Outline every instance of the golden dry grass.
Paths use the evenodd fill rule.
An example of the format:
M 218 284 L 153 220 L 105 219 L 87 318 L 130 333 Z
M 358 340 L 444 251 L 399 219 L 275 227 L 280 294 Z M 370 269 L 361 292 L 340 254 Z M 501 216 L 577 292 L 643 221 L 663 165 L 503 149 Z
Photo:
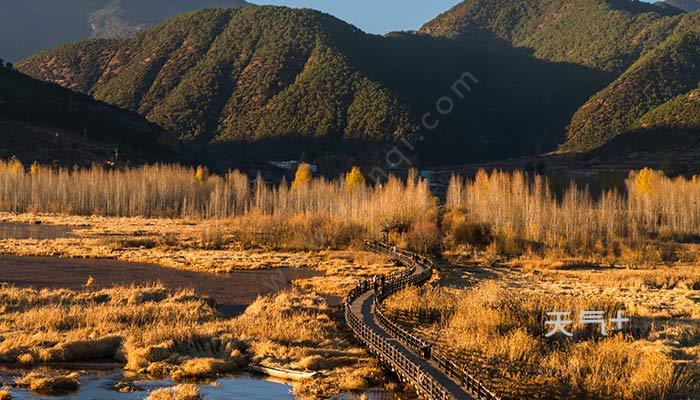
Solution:
M 240 269 L 264 269 L 282 267 L 310 268 L 336 275 L 360 275 L 362 269 L 388 266 L 385 259 L 361 250 L 284 251 L 255 248 L 247 249 L 236 240 L 236 227 L 222 221 L 200 220 L 195 221 L 163 219 L 88 217 L 74 216 L 0 213 L 0 222 L 31 223 L 38 220 L 44 224 L 72 227 L 75 237 L 40 240 L 30 239 L 12 239 L 0 240 L 0 253 L 24 256 L 58 256 L 70 258 L 104 258 L 135 262 L 152 263 L 168 267 L 204 272 L 225 273 Z M 202 245 L 201 236 L 214 228 L 222 236 L 223 244 L 214 249 Z
M 70 393 L 76 391 L 80 386 L 77 372 L 66 375 L 48 375 L 32 372 L 17 379 L 16 384 L 20 387 L 24 387 L 36 393 L 50 395 L 58 395 Z
M 700 360 L 700 330 L 696 322 L 700 316 L 700 308 L 695 300 L 698 291 L 686 286 L 696 281 L 698 272 L 694 265 L 682 269 L 624 270 L 579 269 L 575 270 L 511 270 L 476 267 L 466 268 L 461 274 L 478 275 L 477 287 L 462 289 L 429 288 L 423 289 L 406 289 L 385 302 L 392 315 L 418 332 L 449 354 L 455 354 L 504 399 L 518 398 L 595 399 L 652 399 L 691 396 L 700 388 L 690 379 Z M 546 328 L 543 323 L 547 311 L 569 311 L 575 316 L 582 310 L 600 310 L 611 316 L 620 308 L 632 321 L 623 335 L 616 334 L 603 338 L 589 325 L 585 326 L 576 321 L 571 330 L 574 334 L 574 340 L 548 340 L 543 337 Z M 439 311 L 443 318 L 431 321 L 417 320 L 419 312 Z M 450 271 L 445 277 L 462 280 L 457 271 Z
M 171 374 L 172 378 L 177 381 L 188 380 L 199 380 L 216 376 L 232 372 L 246 363 L 244 361 L 239 363 L 230 358 L 226 360 L 209 357 L 191 358 L 183 363 L 175 370 Z M 240 350 L 233 350 L 237 352 L 235 357 L 240 359 Z
M 33 222 L 73 226 L 77 237 L 49 240 L 2 240 L 0 253 L 115 258 L 200 271 L 225 273 L 237 269 L 300 266 L 324 271 L 327 275 L 295 282 L 296 290 L 258 299 L 240 318 L 226 320 L 192 292 L 171 293 L 160 287 L 81 291 L 32 291 L 0 287 L 0 361 L 28 365 L 51 361 L 73 361 L 98 356 L 124 362 L 128 370 L 182 380 L 206 378 L 244 367 L 247 363 L 322 372 L 319 377 L 295 384 L 295 393 L 304 398 L 320 398 L 384 383 L 377 362 L 358 347 L 336 321 L 334 313 L 319 294 L 345 295 L 358 278 L 397 271 L 397 267 L 365 252 L 351 250 L 388 227 L 406 233 L 391 238 L 421 252 L 438 251 L 443 245 L 487 266 L 507 265 L 483 275 L 442 270 L 434 282 L 482 283 L 477 289 L 409 289 L 386 302 L 396 317 L 418 312 L 440 315 L 430 324 L 404 319 L 444 351 L 456 354 L 505 398 L 648 399 L 688 395 L 687 376 L 700 358 L 697 297 L 699 246 L 674 242 L 692 238 L 700 229 L 700 188 L 697 181 L 673 180 L 648 170 L 630 175 L 627 196 L 612 192 L 594 200 L 586 190 L 571 188 L 560 201 L 551 194 L 545 181 L 518 174 L 480 172 L 474 182 L 452 181 L 441 232 L 436 225 L 437 206 L 425 183 L 410 177 L 407 183 L 392 179 L 386 186 L 371 188 L 316 179 L 298 185 L 274 187 L 258 182 L 252 192 L 247 178 L 236 172 L 221 178 L 185 168 L 162 166 L 111 172 L 101 170 L 24 172 L 15 165 L 0 165 L 0 208 L 25 214 L 0 214 L 0 221 Z M 544 341 L 542 315 L 557 308 L 576 313 L 587 308 L 611 313 L 620 308 L 634 319 L 633 334 L 597 338 L 590 326 L 574 325 L 575 340 Z M 47 215 L 39 211 L 122 216 L 116 217 Z M 126 182 L 136 182 L 142 190 L 122 191 Z M 61 198 L 68 184 L 81 189 Z M 638 270 L 592 268 L 600 266 L 627 266 Z
M 170 376 L 176 380 L 195 380 L 212 377 L 241 369 L 252 363 L 275 367 L 323 372 L 318 378 L 295 383 L 295 392 L 302 398 L 321 398 L 334 395 L 343 390 L 359 390 L 383 384 L 384 377 L 375 361 L 353 342 L 352 338 L 335 320 L 334 312 L 320 295 L 291 291 L 257 299 L 242 316 L 232 319 L 222 318 L 207 302 L 190 291 L 171 292 L 161 286 L 118 288 L 89 291 L 19 289 L 0 285 L 0 335 L 4 339 L 0 344 L 0 362 L 17 363 L 30 357 L 33 363 L 102 360 L 111 360 L 124 363 L 127 370 L 156 377 Z M 32 386 L 28 378 L 26 385 Z
M 0 400 L 12 400 L 12 395 L 10 391 L 9 390 L 1 389 L 0 390 Z
M 153 391 L 146 400 L 200 400 L 201 396 L 199 390 L 196 385 L 190 384 L 183 384 L 170 388 L 163 388 Z

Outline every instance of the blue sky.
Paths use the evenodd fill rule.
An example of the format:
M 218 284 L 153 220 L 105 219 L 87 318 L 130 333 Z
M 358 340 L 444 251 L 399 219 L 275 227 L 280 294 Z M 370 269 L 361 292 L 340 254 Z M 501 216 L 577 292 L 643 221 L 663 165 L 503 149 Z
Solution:
M 383 34 L 391 31 L 406 30 L 416 30 L 426 22 L 460 2 L 460 0 L 247 0 L 252 3 L 259 4 L 282 5 L 292 7 L 317 9 L 333 15 L 360 28 L 368 33 Z M 645 0 L 649 3 L 654 0 Z
M 284 5 L 284 6 L 316 9 L 333 15 L 360 28 L 369 33 L 383 34 L 391 31 L 404 30 L 416 30 L 426 22 L 460 2 L 460 0 L 251 0 L 247 0 L 252 3 L 259 4 Z

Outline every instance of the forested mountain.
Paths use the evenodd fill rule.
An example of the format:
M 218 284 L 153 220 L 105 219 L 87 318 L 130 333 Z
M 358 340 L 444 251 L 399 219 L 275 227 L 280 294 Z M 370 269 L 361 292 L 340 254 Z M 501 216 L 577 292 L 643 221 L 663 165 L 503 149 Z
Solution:
M 686 13 L 674 7 L 622 0 L 466 0 L 414 33 L 406 32 L 379 36 L 367 34 L 331 16 L 312 10 L 252 6 L 226 10 L 206 10 L 183 14 L 126 39 L 98 39 L 64 45 L 37 54 L 18 64 L 18 68 L 30 75 L 90 94 L 95 98 L 138 113 L 178 135 L 183 141 L 226 151 L 228 155 L 252 154 L 256 157 L 343 154 L 376 158 L 400 138 L 408 138 L 410 153 L 433 165 L 525 155 L 553 150 L 569 139 L 563 150 L 585 151 L 597 147 L 633 127 L 644 114 L 698 86 L 693 61 L 698 47 L 692 33 L 700 30 L 700 13 Z M 672 74 L 655 80 L 651 76 L 660 72 Z
M 20 64 L 19 68 L 32 75 L 92 94 L 98 99 L 137 112 L 177 134 L 185 141 L 199 143 L 280 139 L 291 136 L 301 140 L 392 140 L 409 135 L 416 129 L 407 108 L 392 91 L 370 78 L 350 61 L 350 53 L 364 51 L 362 41 L 371 39 L 357 29 L 334 18 L 314 11 L 267 7 L 251 7 L 234 10 L 206 10 L 182 15 L 128 40 L 99 40 L 67 45 L 35 56 Z
M 695 11 L 700 10 L 700 0 L 666 0 L 664 3 L 668 4 L 682 10 L 687 11 Z
M 694 28 L 698 22 L 697 18 L 651 4 L 625 0 L 466 0 L 422 27 L 421 31 L 428 34 L 460 39 L 486 33 L 495 35 L 515 46 L 531 49 L 535 57 L 549 61 L 573 63 L 602 71 L 618 74 L 623 72 L 644 53 L 652 49 L 673 34 Z
M 234 10 L 208 10 L 184 14 L 128 40 L 95 40 L 61 46 L 23 61 L 18 67 L 28 74 L 94 95 L 97 99 L 138 112 L 190 142 L 212 144 L 262 143 L 264 154 L 284 149 L 286 157 L 326 149 L 346 153 L 382 152 L 382 146 L 365 147 L 363 142 L 384 143 L 417 136 L 424 115 L 430 111 L 429 124 L 436 128 L 420 134 L 425 137 L 418 150 L 422 157 L 432 162 L 451 162 L 472 158 L 483 159 L 545 150 L 559 144 L 563 126 L 581 103 L 605 85 L 607 74 L 578 66 L 544 62 L 494 36 L 485 41 L 482 36 L 466 43 L 423 35 L 399 33 L 385 37 L 368 35 L 334 17 L 314 11 L 272 7 L 248 7 Z M 453 109 L 441 116 L 436 103 L 443 98 L 442 109 L 451 104 Z M 502 118 L 505 109 L 510 118 Z
M 624 132 L 590 153 L 591 158 L 600 156 L 610 158 L 639 153 L 654 154 L 671 152 L 679 156 L 684 155 L 688 158 L 695 159 L 700 155 L 700 88 L 697 88 L 674 98 L 652 109 L 646 113 Z
M 700 81 L 700 32 L 689 32 L 672 37 L 655 49 L 645 55 L 610 85 L 591 99 L 574 115 L 569 131 L 569 137 L 563 148 L 567 150 L 582 151 L 593 149 L 602 145 L 628 130 L 653 125 L 657 127 L 666 120 L 678 127 L 692 124 L 693 118 L 684 111 L 678 110 L 678 106 L 684 107 L 685 102 L 679 100 L 665 107 L 659 106 L 697 88 Z
M 169 135 L 158 126 L 148 122 L 140 116 L 94 100 L 86 95 L 74 92 L 54 84 L 33 79 L 19 72 L 3 66 L 0 70 L 0 159 L 16 156 L 26 162 L 60 163 L 69 166 L 75 163 L 86 164 L 93 162 L 111 160 L 140 162 L 145 161 L 166 160 L 172 158 L 172 151 L 167 143 L 172 142 Z
M 91 37 L 122 37 L 184 12 L 203 8 L 224 7 L 237 7 L 248 4 L 242 0 L 66 0 L 9 0 L 0 2 L 0 51 L 7 60 L 16 61 L 37 52 L 66 42 L 84 39 Z
M 486 34 L 494 34 L 516 47 L 527 48 L 538 58 L 555 62 L 571 63 L 608 73 L 611 78 L 608 86 L 584 103 L 573 116 L 567 132 L 567 141 L 561 150 L 572 151 L 587 151 L 598 147 L 635 126 L 646 112 L 698 86 L 698 64 L 700 57 L 697 34 L 700 30 L 700 13 L 685 13 L 665 5 L 625 1 L 595 0 L 551 1 L 467 0 L 424 26 L 421 32 L 461 40 Z M 676 123 L 682 123 L 678 118 L 686 117 L 685 113 L 676 117 Z

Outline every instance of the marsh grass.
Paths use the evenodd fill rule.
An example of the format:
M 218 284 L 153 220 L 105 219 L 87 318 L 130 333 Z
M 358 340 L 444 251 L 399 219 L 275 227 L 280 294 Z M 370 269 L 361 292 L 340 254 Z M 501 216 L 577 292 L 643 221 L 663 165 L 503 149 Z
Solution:
M 79 215 L 99 215 L 124 217 L 191 218 L 227 220 L 241 227 L 239 235 L 244 242 L 279 247 L 312 248 L 349 245 L 353 240 L 364 240 L 367 236 L 378 237 L 385 227 L 401 225 L 411 226 L 418 221 L 436 221 L 437 205 L 426 182 L 411 173 L 405 181 L 392 176 L 386 184 L 370 187 L 354 180 L 351 186 L 343 179 L 328 181 L 322 178 L 312 179 L 291 187 L 284 182 L 271 186 L 258 177 L 252 181 L 242 172 L 232 171 L 222 176 L 203 174 L 197 170 L 176 165 L 157 165 L 115 170 L 107 170 L 97 166 L 86 169 L 55 169 L 36 165 L 28 171 L 17 160 L 7 162 L 0 161 L 0 210 L 10 212 L 59 213 Z M 201 244 L 209 248 L 218 248 L 223 245 L 222 235 L 214 229 L 203 233 Z
M 239 370 L 252 363 L 275 367 L 322 372 L 319 377 L 295 384 L 295 393 L 302 398 L 322 398 L 338 394 L 342 390 L 359 390 L 383 384 L 384 377 L 377 363 L 366 353 L 356 346 L 350 335 L 337 324 L 333 310 L 322 297 L 308 293 L 289 291 L 258 299 L 239 317 L 231 319 L 220 317 L 209 301 L 188 290 L 172 292 L 159 285 L 81 291 L 20 289 L 2 284 L 0 288 L 0 336 L 0 362 L 13 365 L 31 357 L 33 363 L 80 361 L 114 361 L 124 363 L 126 370 L 155 377 L 170 377 L 177 381 L 194 381 L 211 378 Z M 31 389 L 32 381 L 43 382 L 38 375 L 24 381 Z
M 408 288 L 384 302 L 392 316 L 415 329 L 428 339 L 437 342 L 438 348 L 457 357 L 505 399 L 518 398 L 589 399 L 639 399 L 684 398 L 698 389 L 682 381 L 692 375 L 692 371 L 672 359 L 668 352 L 654 343 L 663 334 L 668 341 L 698 336 L 697 330 L 682 329 L 673 334 L 677 330 L 655 327 L 644 309 L 632 306 L 628 307 L 614 295 L 567 295 L 528 291 L 522 292 L 494 281 L 488 281 L 475 288 L 465 290 Z M 555 311 L 570 311 L 573 317 L 583 310 L 600 310 L 609 316 L 622 309 L 632 320 L 625 333 L 618 333 L 608 324 L 609 337 L 601 337 L 596 326 L 582 324 L 574 318 L 575 323 L 567 328 L 575 335 L 571 340 L 560 336 L 546 340 L 545 312 Z M 417 313 L 437 310 L 445 317 L 432 323 L 416 322 Z M 639 282 L 646 285 L 645 274 L 638 272 L 626 282 L 633 287 Z M 620 277 L 612 276 L 590 278 L 615 280 Z M 554 282 L 561 281 L 552 276 Z
M 16 383 L 19 387 L 23 387 L 40 394 L 51 395 L 59 395 L 66 394 L 77 391 L 80 386 L 80 382 L 78 378 L 78 373 L 71 373 L 67 375 L 49 375 L 32 372 L 17 379 Z
M 192 384 L 181 384 L 170 388 L 164 388 L 158 389 L 152 392 L 146 400 L 200 400 L 201 398 L 200 392 L 197 386 Z

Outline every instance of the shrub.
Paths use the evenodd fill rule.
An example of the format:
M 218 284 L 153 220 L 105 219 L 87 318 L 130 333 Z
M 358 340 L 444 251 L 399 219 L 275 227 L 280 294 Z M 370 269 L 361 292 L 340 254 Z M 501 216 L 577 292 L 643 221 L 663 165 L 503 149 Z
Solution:
M 470 222 L 466 213 L 454 210 L 447 213 L 443 220 L 443 224 L 447 242 L 452 246 L 467 245 L 484 246 L 488 244 L 493 240 L 490 228 L 486 223 L 480 223 Z
M 405 236 L 406 247 L 414 251 L 426 254 L 439 254 L 441 249 L 441 238 L 439 229 L 435 223 L 427 221 L 422 221 L 413 225 L 410 231 Z

